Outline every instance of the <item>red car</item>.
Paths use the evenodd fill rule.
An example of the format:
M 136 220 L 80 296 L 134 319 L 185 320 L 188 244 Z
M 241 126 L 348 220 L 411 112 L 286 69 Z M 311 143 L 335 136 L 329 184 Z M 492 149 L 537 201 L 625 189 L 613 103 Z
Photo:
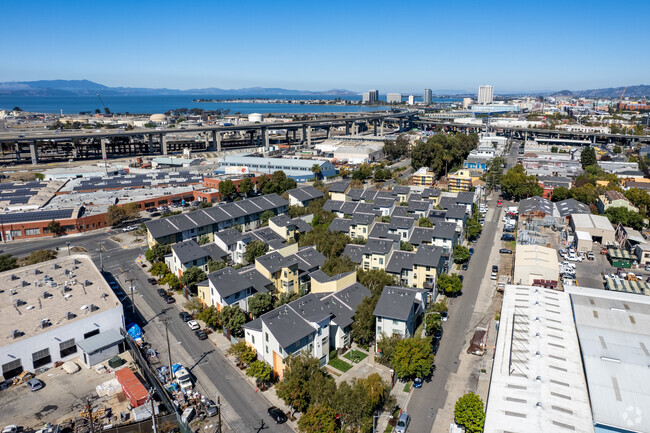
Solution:
M 502 207 L 502 201 L 497 201 L 497 207 Z

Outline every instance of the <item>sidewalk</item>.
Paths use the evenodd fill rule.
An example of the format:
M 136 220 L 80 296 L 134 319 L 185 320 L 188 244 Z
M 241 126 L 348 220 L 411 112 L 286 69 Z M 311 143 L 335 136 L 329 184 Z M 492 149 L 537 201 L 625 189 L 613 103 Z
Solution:
M 495 312 L 500 311 L 501 297 L 496 291 L 496 281 L 490 279 L 490 273 L 486 272 L 482 279 L 475 306 L 469 326 L 465 333 L 465 343 L 459 357 L 459 364 L 457 372 L 450 375 L 445 386 L 447 396 L 444 407 L 440 409 L 436 415 L 431 432 L 448 431 L 450 424 L 454 423 L 454 410 L 456 401 L 463 395 L 469 392 L 477 393 L 485 403 L 488 395 L 491 372 L 497 333 L 494 318 Z M 467 353 L 469 342 L 478 326 L 487 328 L 486 349 L 484 356 L 471 355 Z M 502 246 L 497 237 L 490 251 L 490 262 L 498 263 L 501 267 L 499 250 Z M 497 231 L 495 237 L 499 235 L 503 225 L 502 221 L 497 221 L 496 209 L 489 209 L 486 219 L 497 222 Z

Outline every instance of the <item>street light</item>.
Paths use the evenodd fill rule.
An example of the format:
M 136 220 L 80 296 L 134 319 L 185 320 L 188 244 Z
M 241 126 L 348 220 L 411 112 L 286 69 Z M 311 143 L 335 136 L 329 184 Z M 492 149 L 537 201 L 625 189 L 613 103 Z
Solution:
M 381 417 L 380 413 L 379 415 L 373 415 L 373 433 L 376 433 L 376 419 Z
M 69 241 L 64 242 L 66 243 L 68 252 L 68 256 L 70 256 L 70 246 L 71 242 Z

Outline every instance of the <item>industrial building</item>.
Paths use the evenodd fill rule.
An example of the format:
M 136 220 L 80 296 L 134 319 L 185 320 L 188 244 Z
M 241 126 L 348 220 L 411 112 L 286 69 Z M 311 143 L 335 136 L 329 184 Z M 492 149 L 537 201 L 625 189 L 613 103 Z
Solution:
M 601 215 L 585 214 L 572 214 L 570 218 L 570 227 L 574 233 L 581 232 L 587 232 L 591 237 L 592 241 L 603 245 L 610 244 L 614 244 L 616 237 L 616 232 L 607 217 Z
M 537 245 L 518 245 L 516 250 L 514 276 L 513 280 L 514 284 L 532 285 L 536 283 L 536 280 L 547 281 L 558 281 L 559 271 L 559 267 L 557 251 L 554 249 Z
M 571 302 L 567 293 L 533 286 L 507 285 L 505 288 L 488 397 L 486 403 L 484 433 L 522 432 L 573 432 L 594 433 L 589 395 L 595 391 L 587 388 L 576 330 L 571 309 Z
M 124 319 L 122 305 L 90 258 L 85 255 L 74 255 L 4 272 L 0 276 L 4 284 L 4 290 L 0 292 L 0 332 L 3 337 L 0 346 L 0 363 L 4 379 L 15 377 L 23 371 L 33 371 L 50 367 L 57 361 L 64 361 L 78 356 L 89 366 L 109 358 L 123 350 L 120 329 L 124 327 Z
M 574 317 L 579 346 L 572 342 L 572 347 L 580 347 L 595 429 L 596 433 L 615 432 L 650 432 L 650 417 L 648 413 L 650 397 L 650 375 L 649 360 L 650 336 L 647 331 L 650 327 L 650 297 L 581 287 L 567 287 L 566 292 L 570 296 L 573 312 L 566 317 Z
M 313 180 L 316 176 L 312 169 L 315 165 L 321 169 L 319 175 L 324 178 L 336 175 L 337 171 L 333 165 L 328 161 L 321 160 L 301 159 L 274 158 L 243 156 L 225 156 L 221 161 L 216 173 L 225 173 L 233 167 L 239 168 L 258 173 L 271 174 L 277 171 L 283 171 L 287 177 L 291 178 L 299 182 L 303 182 Z

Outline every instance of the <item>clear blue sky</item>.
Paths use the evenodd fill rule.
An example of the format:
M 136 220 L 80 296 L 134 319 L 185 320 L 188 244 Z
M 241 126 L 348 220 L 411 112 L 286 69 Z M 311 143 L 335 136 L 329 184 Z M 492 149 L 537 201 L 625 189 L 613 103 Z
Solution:
M 209 87 L 234 88 L 258 86 L 316 90 L 343 88 L 357 91 L 375 88 L 385 91 L 420 91 L 424 88 L 474 90 L 481 84 L 493 84 L 496 92 L 597 88 L 650 83 L 650 59 L 647 28 L 650 1 L 433 1 L 254 1 L 91 1 L 3 1 L 0 31 L 0 82 L 46 79 L 87 79 L 110 86 L 188 88 Z

